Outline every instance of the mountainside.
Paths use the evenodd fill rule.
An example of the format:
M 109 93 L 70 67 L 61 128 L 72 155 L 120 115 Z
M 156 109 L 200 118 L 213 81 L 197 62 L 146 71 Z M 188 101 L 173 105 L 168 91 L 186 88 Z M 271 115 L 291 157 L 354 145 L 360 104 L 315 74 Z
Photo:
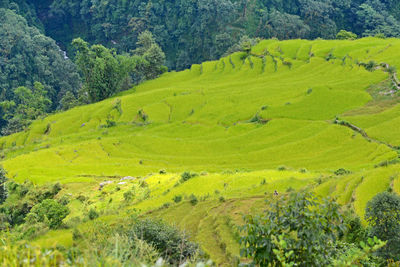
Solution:
M 215 262 L 228 264 L 240 255 L 234 225 L 241 223 L 241 211 L 259 211 L 266 195 L 291 189 L 308 188 L 323 196 L 337 196 L 339 204 L 351 204 L 362 218 L 366 204 L 374 195 L 390 187 L 400 194 L 399 160 L 400 130 L 399 83 L 395 69 L 400 67 L 400 39 L 363 38 L 355 41 L 297 40 L 285 41 L 263 40 L 248 52 L 238 52 L 217 61 L 206 62 L 181 72 L 170 72 L 110 99 L 49 116 L 33 123 L 27 131 L 1 138 L 2 162 L 10 177 L 19 182 L 28 179 L 37 184 L 59 181 L 64 184 L 64 191 L 76 196 L 85 195 L 92 201 L 84 203 L 73 201 L 69 204 L 71 211 L 67 221 L 94 206 L 105 213 L 104 220 L 112 220 L 135 209 L 146 216 L 163 218 L 189 231 Z M 72 233 L 68 230 L 60 230 L 46 234 L 36 242 L 48 245 L 57 239 L 67 245 L 72 242 Z M 201 201 L 194 207 L 187 201 L 171 205 L 173 197 L 180 196 L 188 199 L 192 193 Z M 133 186 L 135 194 L 131 205 L 120 207 L 123 196 Z M 186 171 L 200 174 L 187 181 L 180 182 L 181 173 Z M 111 181 L 100 194 L 98 189 L 100 182 Z M 120 179 L 127 176 L 137 177 L 118 184 Z M 139 186 L 144 180 L 149 187 Z
M 167 55 L 167 66 L 171 69 L 184 69 L 195 63 L 218 58 L 244 35 L 251 37 L 289 39 L 300 38 L 313 39 L 318 38 L 333 39 L 341 29 L 352 31 L 361 37 L 382 34 L 391 37 L 399 37 L 400 2 L 396 0 L 387 1 L 367 0 L 344 0 L 340 1 L 324 0 L 225 0 L 161 1 L 157 0 L 145 1 L 108 1 L 104 0 L 90 1 L 73 0 L 67 1 L 39 0 L 6 0 L 0 2 L 0 7 L 9 8 L 24 16 L 30 24 L 39 28 L 54 40 L 73 57 L 71 42 L 75 37 L 80 37 L 92 43 L 99 43 L 116 49 L 120 52 L 128 52 L 134 49 L 138 35 L 145 30 L 151 31 Z

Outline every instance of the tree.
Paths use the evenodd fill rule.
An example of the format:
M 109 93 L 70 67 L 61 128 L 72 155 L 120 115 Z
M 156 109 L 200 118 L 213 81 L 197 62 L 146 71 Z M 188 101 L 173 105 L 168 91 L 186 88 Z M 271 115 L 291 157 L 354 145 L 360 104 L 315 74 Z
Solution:
M 7 179 L 6 176 L 7 172 L 4 170 L 2 166 L 0 166 L 0 204 L 1 204 L 6 200 L 7 196 L 6 183 Z
M 40 82 L 43 86 L 45 91 L 47 91 L 48 97 L 52 102 L 51 110 L 55 109 L 59 101 L 66 91 L 70 91 L 75 92 L 80 86 L 80 78 L 75 66 L 63 53 L 59 46 L 50 38 L 43 35 L 37 28 L 29 26 L 26 19 L 12 11 L 0 8 L 0 84 L 1 92 L 0 101 L 12 100 L 13 96 L 13 90 L 21 86 L 29 88 L 33 88 L 35 82 Z M 31 12 L 26 12 L 27 15 Z
M 26 127 L 34 120 L 46 114 L 50 110 L 52 102 L 47 96 L 47 92 L 44 87 L 40 82 L 34 82 L 34 85 L 32 89 L 24 86 L 21 86 L 13 90 L 13 99 L 10 101 L 4 101 L 0 103 L 0 107 L 2 108 L 2 112 L 3 116 L 2 119 L 8 122 L 6 126 L 2 130 L 2 135 L 8 135 L 17 132 L 22 131 Z
M 374 197 L 374 198 L 367 203 L 365 217 L 371 228 L 370 233 L 371 236 L 376 236 L 383 241 L 387 241 L 386 246 L 379 250 L 378 254 L 386 259 L 400 260 L 400 196 L 394 193 L 382 192 Z
M 357 35 L 351 32 L 345 30 L 341 30 L 336 36 L 336 39 L 341 40 L 353 40 L 357 39 Z
M 381 8 L 383 7 L 376 1 L 370 1 L 373 3 L 365 3 L 359 6 L 359 8 L 357 11 L 357 23 L 362 29 L 363 35 L 368 36 L 373 36 L 377 34 L 383 34 L 389 37 L 396 36 L 400 36 L 400 23 L 391 15 L 385 10 Z
M 156 42 L 150 31 L 145 31 L 139 35 L 137 44 L 137 48 L 134 52 L 134 54 L 143 58 L 144 59 L 137 64 L 137 71 L 142 75 L 144 80 L 154 79 L 167 70 L 163 65 L 165 62 L 165 54 Z
M 267 21 L 259 28 L 260 37 L 264 37 L 269 38 L 273 37 L 277 38 L 281 40 L 285 39 L 302 38 L 309 36 L 310 32 L 310 27 L 304 23 L 304 22 L 299 16 L 277 11 L 274 9 L 265 14 L 262 19 Z
M 52 199 L 46 199 L 32 208 L 30 212 L 27 216 L 27 220 L 32 221 L 42 222 L 46 222 L 51 229 L 57 229 L 61 225 L 62 221 L 69 213 L 69 209 L 66 207 L 60 204 L 56 201 Z
M 333 248 L 339 234 L 343 229 L 341 224 L 342 218 L 339 212 L 339 205 L 336 203 L 327 199 L 320 200 L 310 193 L 296 193 L 298 192 L 272 200 L 264 215 L 253 216 L 249 215 L 244 217 L 245 223 L 241 229 L 244 234 L 240 240 L 242 246 L 241 255 L 248 257 L 252 257 L 255 264 L 262 266 L 279 266 L 282 262 L 282 254 L 286 263 L 294 262 L 299 266 L 320 266 L 327 265 L 333 252 Z
M 84 90 L 88 95 L 90 102 L 96 102 L 108 98 L 120 90 L 122 85 L 126 79 L 133 67 L 129 60 L 128 60 L 123 56 L 119 56 L 113 51 L 101 45 L 94 45 L 89 48 L 89 44 L 80 38 L 76 38 L 72 43 L 77 51 L 76 58 L 76 63 L 84 76 Z
M 67 110 L 72 108 L 78 105 L 78 102 L 76 98 L 72 92 L 68 91 L 60 101 L 60 109 L 63 110 Z

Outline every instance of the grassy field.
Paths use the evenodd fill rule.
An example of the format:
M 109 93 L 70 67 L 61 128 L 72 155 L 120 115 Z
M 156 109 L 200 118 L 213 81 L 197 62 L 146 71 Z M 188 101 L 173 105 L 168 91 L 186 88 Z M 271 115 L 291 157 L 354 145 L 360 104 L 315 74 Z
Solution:
M 81 216 L 89 209 L 94 207 L 102 212 L 102 220 L 114 220 L 121 216 L 135 212 L 147 216 L 162 218 L 187 230 L 215 262 L 229 264 L 238 259 L 237 226 L 241 221 L 241 214 L 260 211 L 273 192 L 308 188 L 323 196 L 334 196 L 342 205 L 351 205 L 362 218 L 366 203 L 377 193 L 391 188 L 400 193 L 399 179 L 400 165 L 394 164 L 399 156 L 400 136 L 400 106 L 398 102 L 399 93 L 390 86 L 389 74 L 381 66 L 369 71 L 362 64 L 372 61 L 378 64 L 385 63 L 400 69 L 400 39 L 365 38 L 355 41 L 296 40 L 286 41 L 266 40 L 253 47 L 250 55 L 239 52 L 219 60 L 192 66 L 189 70 L 167 73 L 155 80 L 144 83 L 111 99 L 52 115 L 33 123 L 29 130 L 0 139 L 2 162 L 10 177 L 19 182 L 29 179 L 37 184 L 59 181 L 64 185 L 64 193 L 87 196 L 91 201 L 85 202 L 74 200 L 69 204 L 72 212 L 66 220 Z M 50 232 L 35 242 L 44 245 L 54 241 L 69 245 L 73 236 L 69 230 Z M 184 183 L 177 183 L 183 171 L 197 172 L 197 176 Z M 346 126 L 333 123 L 336 117 L 364 130 L 364 135 Z M 101 192 L 97 190 L 99 182 L 114 181 Z M 351 171 L 349 175 L 337 176 L 333 172 L 341 168 Z M 128 191 L 134 192 L 134 200 L 124 201 L 123 193 Z M 191 193 L 200 201 L 194 206 L 190 204 Z M 118 181 L 125 176 L 134 176 L 134 180 Z M 176 196 L 181 196 L 183 200 L 177 204 L 172 200 Z M 160 170 L 165 170 L 167 174 L 159 174 Z

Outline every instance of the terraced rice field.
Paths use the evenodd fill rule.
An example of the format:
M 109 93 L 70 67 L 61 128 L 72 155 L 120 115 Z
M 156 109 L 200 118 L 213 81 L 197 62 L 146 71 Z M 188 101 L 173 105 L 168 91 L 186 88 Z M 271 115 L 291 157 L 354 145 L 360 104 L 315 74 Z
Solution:
M 190 232 L 192 236 L 216 262 L 228 264 L 238 259 L 238 250 L 236 225 L 240 224 L 242 212 L 256 212 L 263 209 L 264 203 L 274 191 L 283 192 L 289 189 L 309 188 L 321 195 L 336 197 L 341 204 L 353 206 L 359 215 L 363 216 L 366 203 L 377 193 L 391 187 L 400 193 L 399 179 L 400 165 L 395 164 L 399 156 L 400 136 L 400 116 L 399 93 L 392 88 L 389 73 L 379 65 L 370 72 L 362 65 L 371 61 L 400 68 L 400 39 L 364 38 L 356 41 L 294 40 L 288 41 L 266 40 L 253 47 L 250 55 L 239 52 L 219 60 L 192 66 L 190 70 L 169 73 L 105 101 L 55 114 L 33 123 L 28 131 L 0 139 L 2 150 L 2 163 L 12 178 L 21 182 L 28 179 L 38 184 L 59 181 L 65 185 L 65 190 L 77 196 L 81 194 L 91 198 L 91 203 L 71 202 L 71 213 L 67 220 L 94 206 L 103 211 L 102 220 L 115 220 L 123 214 L 138 212 L 143 215 L 163 218 Z M 182 184 L 177 184 L 183 171 L 194 171 L 200 175 Z M 63 234 L 67 245 L 72 233 L 63 231 L 59 233 L 51 233 L 36 242 L 45 243 L 52 239 L 52 235 Z M 105 180 L 115 181 L 101 194 L 97 191 L 98 183 Z M 123 193 L 129 190 L 136 192 L 132 203 L 123 202 Z M 116 185 L 119 179 L 125 176 L 141 177 L 124 184 Z M 201 201 L 193 207 L 188 201 L 191 194 L 195 194 Z M 333 172 L 341 168 L 351 171 L 349 175 L 337 176 Z M 175 203 L 171 200 L 178 195 L 183 197 L 183 202 Z M 336 118 L 349 124 L 334 124 Z M 362 131 L 356 131 L 348 125 L 358 127 Z M 160 170 L 166 170 L 166 175 L 158 174 Z M 144 180 L 148 186 L 139 186 Z M 111 128 L 111 120 L 117 124 Z

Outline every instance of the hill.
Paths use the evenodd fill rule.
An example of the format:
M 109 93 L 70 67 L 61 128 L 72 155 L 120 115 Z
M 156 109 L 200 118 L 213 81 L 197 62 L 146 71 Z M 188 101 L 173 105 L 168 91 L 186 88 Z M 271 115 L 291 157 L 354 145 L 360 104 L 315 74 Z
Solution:
M 1 138 L 2 162 L 10 177 L 20 183 L 27 179 L 38 185 L 59 180 L 63 185 L 63 192 L 76 196 L 84 195 L 92 201 L 83 203 L 74 199 L 69 205 L 72 212 L 65 220 L 70 220 L 95 206 L 103 215 L 100 220 L 112 221 L 135 210 L 144 216 L 160 217 L 189 231 L 215 262 L 227 264 L 239 257 L 235 226 L 241 222 L 241 212 L 256 212 L 274 191 L 282 192 L 291 189 L 308 188 L 323 196 L 335 196 L 341 204 L 354 206 L 358 215 L 363 216 L 366 203 L 376 194 L 390 187 L 400 193 L 399 167 L 398 163 L 400 142 L 400 112 L 397 74 L 394 69 L 400 67 L 400 39 L 363 38 L 355 41 L 295 40 L 285 41 L 265 40 L 253 47 L 250 53 L 238 52 L 217 61 L 206 62 L 181 72 L 171 72 L 112 98 L 95 104 L 75 108 L 34 122 L 27 131 Z M 68 229 L 48 233 L 35 242 L 48 245 L 54 240 L 69 245 L 72 241 L 72 233 Z M 126 191 L 134 191 L 134 199 L 127 205 L 123 200 Z M 191 205 L 192 193 L 200 201 L 196 206 Z M 99 182 L 110 181 L 100 193 Z M 175 196 L 182 196 L 185 201 L 173 203 Z M 119 180 L 129 176 L 136 179 Z

